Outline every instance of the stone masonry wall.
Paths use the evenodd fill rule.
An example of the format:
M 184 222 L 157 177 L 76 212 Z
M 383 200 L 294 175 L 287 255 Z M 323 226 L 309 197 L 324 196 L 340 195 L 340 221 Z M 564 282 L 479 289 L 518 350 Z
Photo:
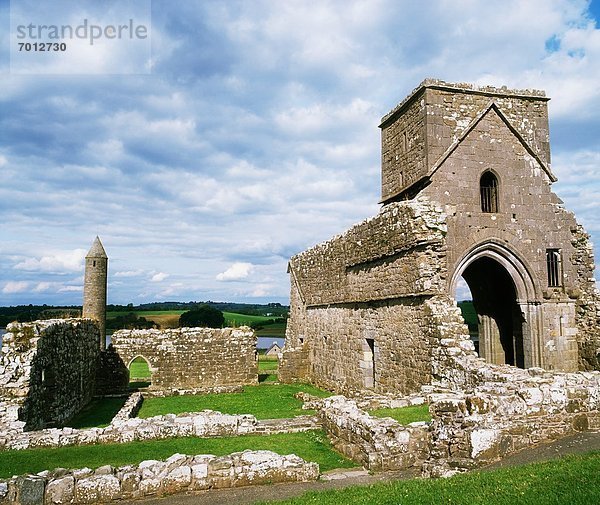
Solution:
M 377 418 L 358 408 L 356 402 L 341 396 L 334 396 L 321 401 L 318 409 L 324 428 L 334 447 L 343 454 L 371 471 L 399 470 L 414 467 L 420 468 L 424 461 L 429 458 L 429 435 L 426 423 L 417 423 L 413 426 L 403 426 L 391 418 Z
M 171 494 L 176 493 L 284 482 L 303 482 L 316 480 L 320 474 L 318 464 L 306 462 L 293 454 L 284 456 L 268 451 L 243 451 L 226 456 L 202 455 L 190 456 L 175 454 L 164 461 L 148 460 L 136 465 L 117 467 L 107 465 L 93 470 L 86 468 L 72 470 L 58 469 L 34 475 L 16 477 L 6 482 L 0 482 L 0 504 L 19 503 L 55 504 L 59 503 L 88 504 Z
M 479 87 L 468 84 L 452 84 L 437 80 L 427 79 L 402 102 L 383 118 L 380 127 L 382 131 L 382 200 L 388 200 L 422 178 L 429 175 L 432 168 L 447 150 L 464 132 L 473 120 L 493 101 L 532 147 L 541 160 L 548 164 L 550 159 L 547 103 L 548 99 L 542 91 L 530 90 L 509 90 L 505 88 Z
M 434 297 L 426 303 L 431 311 L 431 331 L 438 344 L 433 346 L 432 383 L 439 390 L 450 392 L 429 395 L 430 409 L 433 418 L 431 460 L 425 467 L 430 475 L 443 475 L 458 469 L 469 469 L 538 443 L 552 440 L 579 431 L 600 429 L 600 372 L 557 373 L 547 372 L 539 368 L 521 369 L 505 365 L 491 365 L 476 356 L 467 329 L 453 300 L 445 297 Z
M 119 330 L 112 335 L 112 345 L 127 366 L 136 356 L 142 356 L 148 361 L 152 374 L 151 389 L 191 389 L 218 386 L 256 384 L 258 380 L 258 367 L 256 349 L 257 338 L 254 332 L 247 327 L 218 329 L 206 328 L 185 328 L 161 330 Z
M 61 426 L 79 412 L 88 402 L 94 393 L 97 360 L 100 349 L 98 324 L 88 319 L 41 320 L 31 323 L 11 323 L 3 337 L 0 362 L 0 428 L 14 422 L 28 431 L 51 426 Z
M 280 381 L 290 381 L 297 377 L 339 392 L 369 388 L 379 392 L 393 391 L 407 393 L 416 391 L 430 379 L 430 348 L 423 302 L 432 294 L 443 292 L 445 288 L 445 215 L 425 199 L 388 205 L 379 215 L 352 228 L 343 235 L 295 256 L 290 262 L 292 281 L 290 316 L 286 334 L 286 342 L 279 368 Z
M 577 277 L 579 289 L 573 294 L 576 299 L 576 317 L 578 333 L 579 363 L 579 370 L 600 370 L 600 294 L 597 290 L 594 275 L 595 264 L 592 244 L 589 236 L 584 230 L 582 226 L 578 225 L 571 230 L 574 252 L 570 258 Z

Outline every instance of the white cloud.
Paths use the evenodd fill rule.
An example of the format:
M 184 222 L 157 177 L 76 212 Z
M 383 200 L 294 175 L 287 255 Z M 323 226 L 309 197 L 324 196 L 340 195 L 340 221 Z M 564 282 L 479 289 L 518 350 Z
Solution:
M 76 250 L 60 252 L 38 258 L 28 258 L 16 264 L 14 268 L 20 270 L 58 273 L 79 271 L 83 269 L 83 263 L 86 253 L 86 249 L 74 249 Z
M 3 294 L 13 294 L 25 292 L 29 289 L 29 282 L 23 281 L 9 281 L 5 283 L 5 284 L 2 290 Z
M 52 285 L 52 283 L 48 282 L 39 282 L 33 289 L 34 292 L 40 293 L 45 292 L 51 289 Z
M 119 271 L 114 273 L 113 276 L 118 278 L 123 277 L 127 278 L 128 277 L 136 277 L 140 276 L 144 274 L 143 270 L 137 269 L 139 270 L 135 270 Z
M 251 263 L 241 262 L 236 262 L 223 272 L 218 274 L 215 278 L 219 281 L 232 281 L 241 280 L 246 278 L 250 275 L 254 268 L 254 267 Z
M 152 281 L 150 282 L 161 282 L 170 276 L 169 275 L 169 274 L 162 272 L 160 272 L 153 274 L 150 280 Z
M 7 118 L 0 145 L 2 237 L 0 244 L 0 278 L 27 284 L 31 291 L 1 294 L 0 303 L 81 303 L 78 291 L 58 291 L 66 284 L 64 273 L 83 272 L 84 249 L 98 232 L 109 254 L 110 304 L 159 298 L 243 301 L 251 297 L 286 303 L 289 291 L 286 263 L 290 256 L 378 212 L 380 151 L 378 120 L 427 76 L 453 81 L 545 89 L 549 95 L 554 169 L 560 179 L 554 189 L 600 244 L 597 195 L 600 190 L 597 110 L 600 106 L 600 31 L 590 21 L 585 0 L 506 0 L 501 17 L 495 4 L 481 0 L 423 2 L 388 0 L 333 0 L 308 6 L 306 2 L 154 2 L 153 73 L 149 76 L 96 76 L 93 80 L 57 76 L 42 81 L 35 76 L 0 75 L 1 101 Z M 226 280 L 246 280 L 239 288 Z M 82 283 L 69 279 L 72 290 Z

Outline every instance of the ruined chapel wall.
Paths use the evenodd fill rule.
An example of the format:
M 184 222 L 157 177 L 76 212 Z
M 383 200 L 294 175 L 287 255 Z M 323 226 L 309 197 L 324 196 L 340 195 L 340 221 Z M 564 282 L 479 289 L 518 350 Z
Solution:
M 426 199 L 416 199 L 409 202 L 394 203 L 383 208 L 378 215 L 353 227 L 343 234 L 294 256 L 290 261 L 290 269 L 306 306 L 364 302 L 441 292 L 445 290 L 444 241 L 446 229 L 444 212 Z
M 589 236 L 581 226 L 579 225 L 571 230 L 574 252 L 570 258 L 578 279 L 577 286 L 580 288 L 577 293 L 576 314 L 577 327 L 578 331 L 579 365 L 579 370 L 600 370 L 600 294 L 597 289 L 594 274 L 595 263 L 592 243 Z
M 414 183 L 427 172 L 426 129 L 426 109 L 422 93 L 418 93 L 411 103 L 407 104 L 401 121 L 394 121 L 382 128 L 381 138 L 382 166 L 382 200 L 393 196 L 405 187 Z
M 424 199 L 388 205 L 379 215 L 356 226 L 343 235 L 292 258 L 290 265 L 292 277 L 291 307 L 284 351 L 280 366 L 280 380 L 289 382 L 295 377 L 303 377 L 318 385 L 338 391 L 369 389 L 382 392 L 389 391 L 414 392 L 430 380 L 430 357 L 429 328 L 423 303 L 426 298 L 445 289 L 445 215 Z
M 37 321 L 30 323 L 13 323 L 7 327 L 7 332 L 3 337 L 2 349 L 0 356 L 0 395 L 6 404 L 18 405 L 18 410 L 6 409 L 13 418 L 18 411 L 18 419 L 4 419 L 8 422 L 22 422 L 27 430 L 39 429 L 55 425 L 62 426 L 81 410 L 89 401 L 94 394 L 96 366 L 100 350 L 99 341 L 100 335 L 97 323 L 88 319 L 55 320 Z
M 462 256 L 476 245 L 490 239 L 501 240 L 521 257 L 535 279 L 535 284 L 539 286 L 538 297 L 547 289 L 546 248 L 561 248 L 563 257 L 563 272 L 565 287 L 572 290 L 578 279 L 570 260 L 573 250 L 570 230 L 576 226 L 574 216 L 560 207 L 560 200 L 551 190 L 549 177 L 537 160 L 531 156 L 495 110 L 490 110 L 432 176 L 432 184 L 423 190 L 423 194 L 442 204 L 448 216 L 448 268 L 451 273 Z M 480 178 L 485 170 L 492 170 L 498 179 L 498 212 L 482 212 L 480 200 Z
M 149 363 L 152 374 L 152 389 L 188 389 L 230 385 L 257 384 L 258 370 L 256 349 L 257 337 L 253 330 L 247 327 L 218 329 L 208 328 L 184 328 L 161 330 L 119 330 L 112 335 L 112 344 L 126 366 L 137 356 L 143 356 Z

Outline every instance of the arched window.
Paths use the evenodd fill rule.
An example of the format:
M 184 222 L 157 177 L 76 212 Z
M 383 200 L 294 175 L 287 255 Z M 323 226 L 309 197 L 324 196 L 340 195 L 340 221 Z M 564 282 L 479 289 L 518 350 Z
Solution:
M 494 213 L 498 212 L 498 181 L 495 175 L 492 172 L 488 171 L 481 176 L 480 183 L 480 188 L 481 206 L 482 212 L 489 213 Z

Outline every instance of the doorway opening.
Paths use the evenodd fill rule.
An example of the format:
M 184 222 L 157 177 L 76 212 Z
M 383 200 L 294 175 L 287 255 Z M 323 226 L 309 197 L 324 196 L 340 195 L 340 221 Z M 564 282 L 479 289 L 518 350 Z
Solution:
M 472 309 L 476 313 L 477 323 L 477 335 L 475 336 L 474 318 L 471 316 L 470 334 L 479 356 L 491 363 L 500 364 L 506 364 L 524 368 L 525 364 L 523 329 L 524 319 L 517 300 L 517 292 L 514 281 L 505 267 L 493 258 L 486 256 L 481 256 L 470 263 L 462 272 L 462 276 L 472 297 Z M 468 303 L 464 307 L 468 309 Z

